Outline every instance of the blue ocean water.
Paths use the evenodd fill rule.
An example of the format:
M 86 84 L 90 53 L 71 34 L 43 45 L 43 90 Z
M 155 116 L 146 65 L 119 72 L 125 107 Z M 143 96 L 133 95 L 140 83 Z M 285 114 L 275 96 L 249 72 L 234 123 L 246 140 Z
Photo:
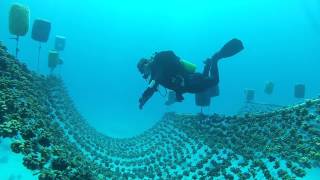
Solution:
M 220 62 L 220 96 L 213 99 L 212 105 L 205 109 L 205 113 L 236 114 L 245 102 L 244 91 L 247 88 L 256 90 L 256 100 L 260 102 L 281 105 L 293 104 L 302 101 L 293 97 L 293 88 L 295 84 L 301 83 L 306 85 L 307 89 L 306 94 L 307 98 L 316 97 L 320 91 L 319 79 L 320 55 L 320 0 L 284 0 L 280 1 L 270 0 L 247 0 L 239 1 L 233 0 L 219 1 L 201 0 L 197 1 L 185 0 L 172 0 L 152 1 L 142 0 L 134 1 L 126 0 L 112 1 L 88 0 L 78 1 L 48 0 L 44 1 L 28 0 L 0 1 L 0 40 L 4 42 L 12 54 L 15 49 L 15 41 L 9 40 L 10 36 L 8 29 L 8 13 L 12 3 L 18 2 L 28 6 L 30 10 L 30 22 L 38 18 L 46 19 L 52 23 L 52 29 L 49 40 L 43 47 L 41 53 L 40 74 L 50 74 L 47 65 L 47 54 L 54 46 L 54 39 L 57 34 L 67 37 L 67 45 L 65 50 L 60 54 L 65 63 L 54 72 L 62 77 L 77 108 L 93 127 L 105 134 L 112 137 L 129 137 L 137 135 L 151 127 L 160 120 L 165 112 L 172 111 L 183 113 L 197 113 L 201 110 L 195 104 L 193 95 L 186 95 L 184 102 L 168 107 L 164 105 L 166 99 L 157 93 L 147 104 L 142 111 L 138 109 L 138 100 L 147 85 L 137 70 L 136 65 L 138 60 L 143 57 L 149 57 L 155 52 L 165 50 L 172 50 L 180 57 L 196 64 L 198 71 L 202 71 L 204 59 L 213 55 L 225 42 L 235 37 L 240 39 L 244 42 L 245 50 L 236 56 Z M 32 40 L 30 32 L 20 40 L 20 60 L 36 71 L 38 43 Z M 271 97 L 263 93 L 264 86 L 267 81 L 275 82 L 275 92 Z

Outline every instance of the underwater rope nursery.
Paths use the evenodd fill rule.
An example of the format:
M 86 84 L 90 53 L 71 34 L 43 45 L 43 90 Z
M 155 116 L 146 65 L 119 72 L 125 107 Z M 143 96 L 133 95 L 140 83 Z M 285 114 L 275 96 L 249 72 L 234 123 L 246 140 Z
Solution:
M 109 137 L 98 132 L 88 124 L 75 107 L 62 80 L 53 76 L 46 77 L 34 73 L 8 53 L 5 46 L 0 45 L 0 138 L 12 138 L 11 150 L 24 156 L 23 165 L 32 171 L 40 180 L 56 179 L 184 179 L 243 179 L 292 179 L 304 177 L 308 169 L 319 167 L 320 163 L 320 99 L 316 98 L 294 106 L 285 107 L 265 113 L 247 113 L 242 116 L 220 116 L 190 115 L 171 113 L 164 115 L 163 119 L 151 128 L 140 135 L 131 138 L 119 139 Z

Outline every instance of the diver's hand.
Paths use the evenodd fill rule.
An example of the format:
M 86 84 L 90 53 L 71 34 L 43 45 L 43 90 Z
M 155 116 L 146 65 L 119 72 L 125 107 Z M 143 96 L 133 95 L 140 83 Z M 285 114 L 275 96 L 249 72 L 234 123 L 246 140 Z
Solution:
M 143 106 L 140 102 L 139 107 L 139 109 L 142 110 L 143 108 Z
M 145 98 L 141 97 L 139 100 L 139 109 L 142 110 L 145 103 Z
M 157 89 L 156 90 L 156 86 L 152 87 L 148 87 L 144 92 L 142 96 L 139 100 L 139 108 L 142 109 L 145 104 L 152 96 Z
M 180 93 L 176 93 L 176 102 L 182 102 L 184 99 L 183 95 Z

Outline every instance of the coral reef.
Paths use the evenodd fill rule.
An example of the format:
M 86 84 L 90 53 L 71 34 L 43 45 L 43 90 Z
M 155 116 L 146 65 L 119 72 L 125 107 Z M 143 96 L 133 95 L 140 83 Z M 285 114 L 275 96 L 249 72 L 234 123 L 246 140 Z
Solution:
M 98 132 L 88 124 L 75 107 L 61 79 L 53 76 L 45 77 L 28 70 L 26 66 L 7 53 L 5 47 L 0 44 L 0 137 L 14 138 L 11 144 L 11 151 L 24 155 L 23 164 L 28 168 L 34 171 L 40 180 L 55 179 L 180 179 L 203 179 L 207 177 L 225 179 L 256 179 L 262 176 L 266 179 L 292 179 L 306 176 L 306 169 L 320 166 L 320 99 L 316 98 L 294 106 L 284 107 L 271 107 L 268 112 L 246 112 L 242 115 L 230 116 L 212 115 L 212 116 L 169 113 L 150 129 L 139 135 L 131 138 L 119 139 L 109 137 Z

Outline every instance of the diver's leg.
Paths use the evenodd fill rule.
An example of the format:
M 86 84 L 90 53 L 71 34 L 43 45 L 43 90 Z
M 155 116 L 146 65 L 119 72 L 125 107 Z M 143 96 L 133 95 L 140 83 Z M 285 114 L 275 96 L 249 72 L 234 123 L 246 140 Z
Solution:
M 218 62 L 218 58 L 217 60 L 213 60 L 211 65 L 210 74 L 210 79 L 212 79 L 211 84 L 212 82 L 212 86 L 214 86 L 218 84 L 220 80 L 219 75 Z
M 203 73 L 202 73 L 205 77 L 209 77 L 209 75 L 211 64 L 211 59 L 207 59 L 204 63 L 205 63 L 204 70 L 203 68 Z
M 208 77 L 203 75 L 204 74 L 198 73 L 192 73 L 185 77 L 185 86 L 184 86 L 182 91 L 180 92 L 189 93 L 197 93 L 202 92 L 216 84 L 215 83 L 213 79 L 213 78 Z
M 205 77 L 212 79 L 212 81 L 210 81 L 214 83 L 214 85 L 215 85 L 219 83 L 219 73 L 218 64 L 218 60 L 213 60 L 215 61 L 211 61 L 210 64 L 206 64 L 203 71 L 202 75 Z
M 220 53 L 218 53 L 214 54 L 211 58 L 208 58 L 208 59 L 204 61 L 205 66 L 204 67 L 203 73 L 202 73 L 205 77 L 209 77 L 209 73 L 211 68 L 213 64 L 218 62 L 221 58 L 222 57 L 218 54 Z M 213 74 L 211 72 L 210 75 L 212 77 L 211 75 Z

